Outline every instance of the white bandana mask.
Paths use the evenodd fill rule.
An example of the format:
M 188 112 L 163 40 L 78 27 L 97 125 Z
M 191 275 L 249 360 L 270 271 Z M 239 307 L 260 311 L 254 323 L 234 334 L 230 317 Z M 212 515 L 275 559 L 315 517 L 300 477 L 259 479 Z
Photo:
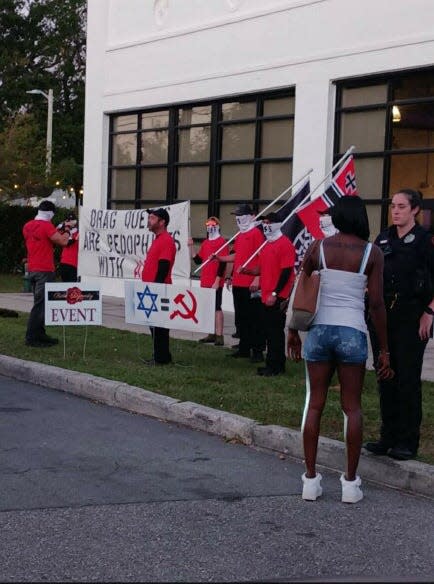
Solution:
M 332 221 L 332 219 L 330 215 L 324 215 L 319 218 L 320 227 L 326 238 L 334 235 L 339 232 L 338 231 L 334 225 Z
M 54 216 L 54 212 L 52 211 L 44 211 L 38 210 L 38 212 L 35 218 L 36 220 L 40 220 L 51 221 Z
M 213 240 L 217 239 L 220 235 L 220 227 L 217 225 L 213 225 L 215 226 L 207 226 L 207 230 L 208 238 L 209 240 Z
M 240 216 L 236 216 L 236 220 L 239 231 L 243 233 L 248 231 L 256 225 L 254 224 L 256 224 L 251 215 L 238 215 Z
M 276 240 L 282 235 L 281 228 L 282 223 L 280 222 L 278 223 L 263 223 L 263 231 L 267 241 L 271 242 Z

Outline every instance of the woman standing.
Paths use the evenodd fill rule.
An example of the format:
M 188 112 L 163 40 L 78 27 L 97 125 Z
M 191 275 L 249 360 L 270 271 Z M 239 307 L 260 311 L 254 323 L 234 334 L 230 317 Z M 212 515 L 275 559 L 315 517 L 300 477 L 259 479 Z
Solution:
M 362 425 L 361 396 L 368 352 L 367 341 L 367 329 L 364 316 L 364 298 L 367 287 L 371 318 L 378 336 L 380 349 L 377 364 L 377 376 L 386 380 L 394 375 L 390 368 L 386 329 L 386 315 L 383 297 L 383 256 L 378 248 L 367 242 L 369 235 L 369 225 L 365 205 L 358 196 L 341 198 L 330 212 L 334 226 L 338 229 L 338 233 L 324 240 L 314 242 L 307 252 L 303 268 L 308 275 L 320 268 L 321 282 L 319 309 L 306 338 L 303 353 L 307 368 L 306 377 L 306 401 L 302 424 L 302 430 L 306 469 L 302 477 L 303 485 L 302 497 L 306 500 L 315 500 L 322 494 L 321 475 L 316 472 L 316 459 L 321 417 L 331 379 L 336 369 L 340 385 L 341 403 L 345 421 L 344 430 L 347 453 L 347 469 L 341 477 L 343 503 L 355 503 L 362 499 L 361 480 L 356 474 L 362 443 Z M 301 341 L 297 330 L 289 330 L 288 341 L 288 356 L 296 361 L 301 359 Z
M 420 436 L 420 426 L 422 418 L 422 391 L 421 376 L 424 352 L 429 338 L 432 334 L 434 310 L 434 240 L 428 232 L 415 221 L 421 207 L 420 192 L 409 189 L 403 189 L 393 196 L 391 206 L 392 225 L 379 234 L 376 241 L 384 256 L 384 295 L 387 314 L 387 324 L 391 363 L 396 375 L 392 381 L 380 380 L 379 386 L 381 417 L 382 421 L 379 440 L 365 444 L 366 449 L 376 455 L 386 455 L 399 460 L 408 460 L 417 456 Z M 378 350 L 375 335 L 371 335 L 374 357 L 375 362 Z

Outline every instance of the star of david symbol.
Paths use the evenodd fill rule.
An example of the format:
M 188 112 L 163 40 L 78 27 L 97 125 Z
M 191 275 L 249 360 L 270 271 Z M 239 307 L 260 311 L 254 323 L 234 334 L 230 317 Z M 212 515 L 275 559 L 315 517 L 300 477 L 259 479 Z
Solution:
M 156 301 L 159 295 L 151 292 L 148 286 L 146 286 L 143 292 L 136 292 L 139 299 L 139 303 L 136 310 L 143 310 L 145 313 L 148 319 L 152 312 L 158 312 L 158 307 L 157 309 Z M 144 303 L 147 299 L 146 307 Z

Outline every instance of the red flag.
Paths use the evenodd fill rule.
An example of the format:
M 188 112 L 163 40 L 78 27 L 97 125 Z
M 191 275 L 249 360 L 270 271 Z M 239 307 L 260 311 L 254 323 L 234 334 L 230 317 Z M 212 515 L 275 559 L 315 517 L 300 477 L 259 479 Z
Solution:
M 357 195 L 357 188 L 355 176 L 355 169 L 353 156 L 350 156 L 346 162 L 336 174 L 333 179 L 335 185 L 342 196 L 350 196 Z
M 303 222 L 308 230 L 315 239 L 324 239 L 324 234 L 320 228 L 319 219 L 319 213 L 327 209 L 329 205 L 322 196 L 321 196 L 308 203 L 297 211 L 297 214 Z

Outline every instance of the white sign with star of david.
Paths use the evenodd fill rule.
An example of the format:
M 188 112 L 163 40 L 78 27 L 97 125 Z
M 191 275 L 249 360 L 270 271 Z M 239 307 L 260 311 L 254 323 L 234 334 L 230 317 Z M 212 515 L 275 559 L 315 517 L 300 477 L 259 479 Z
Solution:
M 125 319 L 127 323 L 194 332 L 209 333 L 214 333 L 215 325 L 215 300 L 216 290 L 209 288 L 192 288 L 184 286 L 133 281 L 125 280 Z

